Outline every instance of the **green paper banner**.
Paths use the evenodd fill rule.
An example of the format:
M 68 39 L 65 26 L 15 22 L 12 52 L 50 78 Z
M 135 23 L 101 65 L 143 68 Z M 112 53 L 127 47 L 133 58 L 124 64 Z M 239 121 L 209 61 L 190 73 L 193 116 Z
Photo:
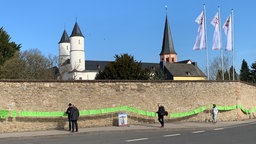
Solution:
M 65 113 L 63 112 L 37 112 L 25 111 L 21 111 L 19 114 L 19 116 L 24 117 L 54 117 L 65 116 Z
M 224 111 L 228 111 L 237 109 L 237 105 L 233 105 L 235 106 L 217 106 L 218 110 Z M 212 106 L 211 105 L 211 107 L 212 107 Z
M 0 110 L 0 118 L 2 119 L 6 119 L 8 116 L 9 111 L 7 110 Z
M 122 106 L 118 107 L 108 108 L 89 110 L 81 110 L 80 113 L 81 116 L 96 115 L 112 113 L 121 112 L 130 112 L 135 113 L 139 115 L 147 116 L 151 117 L 155 117 L 157 116 L 156 112 L 145 111 L 143 110 L 128 106 Z M 23 111 L 17 112 L 13 110 L 14 111 L 4 110 L 0 110 L 0 117 L 1 119 L 5 119 L 9 116 L 14 118 L 18 116 L 23 117 L 55 117 L 68 116 L 64 113 L 66 112 L 39 112 L 27 111 Z M 169 114 L 170 118 L 178 118 L 185 117 L 197 114 L 202 112 L 206 110 L 206 106 L 203 106 L 194 110 L 185 112 L 177 113 L 171 113 Z M 246 109 L 240 105 L 235 105 L 233 106 L 217 106 L 218 110 L 223 111 L 225 111 L 234 110 L 238 108 L 246 114 L 248 114 L 252 113 L 256 111 L 256 107 L 250 110 Z M 212 107 L 212 105 L 209 106 Z
M 197 114 L 204 111 L 205 109 L 206 111 L 206 106 L 203 106 L 203 107 L 195 109 L 196 110 L 186 112 L 178 113 L 172 113 L 170 114 L 170 118 L 176 118 L 185 117 Z
M 237 107 L 241 109 L 244 113 L 248 114 L 252 113 L 256 111 L 256 107 L 250 110 L 246 109 L 240 105 L 237 105 Z
M 16 111 L 11 111 L 11 117 L 16 117 L 17 115 Z

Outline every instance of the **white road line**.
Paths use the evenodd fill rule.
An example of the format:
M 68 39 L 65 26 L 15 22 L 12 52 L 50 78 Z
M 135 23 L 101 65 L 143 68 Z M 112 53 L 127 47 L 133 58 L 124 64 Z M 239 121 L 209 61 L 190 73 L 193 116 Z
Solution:
M 192 134 L 201 133 L 206 132 L 204 131 L 195 131 L 191 133 L 194 133 Z
M 172 137 L 182 135 L 180 134 L 172 134 L 168 135 L 164 135 L 163 137 Z
M 147 140 L 149 138 L 139 138 L 141 139 L 136 139 L 126 140 L 126 142 L 131 142 L 138 141 Z
M 212 130 L 218 131 L 219 130 L 223 130 L 225 128 L 217 128 Z

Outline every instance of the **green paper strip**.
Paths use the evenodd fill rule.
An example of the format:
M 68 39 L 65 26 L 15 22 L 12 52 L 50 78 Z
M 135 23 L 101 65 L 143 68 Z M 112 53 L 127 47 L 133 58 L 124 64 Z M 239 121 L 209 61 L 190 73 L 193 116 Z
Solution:
M 17 116 L 17 115 L 16 111 L 12 111 L 11 113 L 11 117 L 13 117 L 13 118 Z
M 252 113 L 256 111 L 256 107 L 252 108 L 254 109 L 249 110 L 249 113 Z
M 8 117 L 9 111 L 7 110 L 0 110 L 0 118 L 2 119 L 6 119 Z
M 21 111 L 19 114 L 19 116 L 26 117 L 54 117 L 65 116 L 65 113 L 63 112 L 37 112 L 25 111 Z
M 235 106 L 217 106 L 218 110 L 226 111 L 233 110 L 237 109 L 237 105 L 233 105 Z
M 155 117 L 158 115 L 154 112 L 151 112 L 138 109 L 133 107 L 127 106 L 122 106 L 118 107 L 108 108 L 100 109 L 88 110 L 84 110 L 80 111 L 80 115 L 82 116 L 93 115 L 97 115 L 111 113 L 120 112 L 122 111 L 135 113 L 139 115 L 147 116 L 151 117 Z M 63 112 L 40 112 L 24 111 L 20 111 L 18 114 L 22 117 L 53 117 L 68 116 Z M 185 117 L 197 114 L 206 110 L 206 106 L 202 106 L 204 107 L 201 107 L 191 111 L 178 113 L 170 113 L 170 118 L 176 118 Z M 236 105 L 232 106 L 217 106 L 219 110 L 226 111 L 230 110 L 234 110 L 238 108 L 240 108 L 244 113 L 248 114 L 252 113 L 256 111 L 256 107 L 250 110 L 246 109 L 240 105 Z M 7 118 L 10 113 L 11 118 L 12 117 L 16 117 L 17 115 L 17 111 L 0 110 L 0 118 L 5 119 Z
M 90 115 L 89 111 L 87 110 L 83 110 L 78 112 L 81 114 L 79 115 L 83 116 Z
M 198 108 L 192 111 L 185 112 L 179 113 L 172 113 L 170 114 L 170 118 L 177 118 L 190 116 L 196 114 L 197 114 L 204 111 L 205 109 L 206 111 L 206 106 L 205 106 Z
M 249 114 L 250 112 L 250 110 L 246 109 L 240 105 L 237 105 L 237 107 L 241 109 L 244 113 Z
M 126 111 L 128 108 L 128 106 L 121 106 L 120 109 L 120 111 Z
M 124 106 L 120 107 L 108 108 L 102 109 L 88 110 L 84 110 L 80 111 L 80 115 L 83 116 L 90 115 L 94 115 L 103 114 L 116 112 L 124 110 L 128 109 L 127 108 L 127 106 Z

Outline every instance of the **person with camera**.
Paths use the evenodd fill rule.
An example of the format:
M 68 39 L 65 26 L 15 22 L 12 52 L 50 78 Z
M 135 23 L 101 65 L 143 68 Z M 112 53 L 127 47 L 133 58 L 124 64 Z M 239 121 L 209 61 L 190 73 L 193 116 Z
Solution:
M 158 111 L 156 112 L 158 115 L 158 121 L 159 121 L 161 125 L 160 128 L 163 128 L 164 126 L 164 116 L 167 116 L 168 114 L 169 113 L 165 110 L 164 106 L 163 106 L 158 103 Z

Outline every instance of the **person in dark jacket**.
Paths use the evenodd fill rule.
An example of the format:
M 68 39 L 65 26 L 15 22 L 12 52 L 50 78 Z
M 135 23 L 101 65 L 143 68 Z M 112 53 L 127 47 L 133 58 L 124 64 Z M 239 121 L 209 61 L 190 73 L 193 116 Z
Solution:
M 69 127 L 69 131 L 71 131 L 71 114 L 72 104 L 70 103 L 69 102 L 68 107 L 65 113 L 66 113 L 68 117 Z
M 164 116 L 167 115 L 167 110 L 166 112 L 164 107 L 165 106 L 163 106 L 159 104 L 158 105 L 158 111 L 156 112 L 158 115 L 158 121 L 160 122 L 161 126 L 160 128 L 163 128 L 164 126 Z
M 77 106 L 76 108 L 73 104 L 72 106 L 70 115 L 71 121 L 71 125 L 72 131 L 73 133 L 75 128 L 76 132 L 78 132 L 78 125 L 77 121 L 79 117 L 80 113 L 79 115 L 79 110 L 77 108 Z

